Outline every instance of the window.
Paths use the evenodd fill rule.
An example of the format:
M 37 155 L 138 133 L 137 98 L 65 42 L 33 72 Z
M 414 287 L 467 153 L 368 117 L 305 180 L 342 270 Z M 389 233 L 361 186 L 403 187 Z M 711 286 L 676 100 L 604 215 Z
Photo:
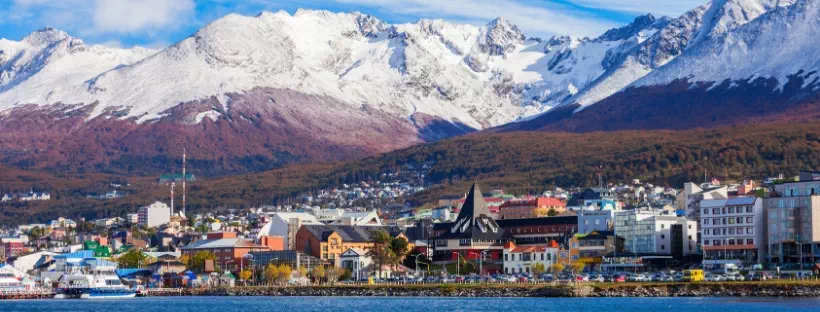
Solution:
M 743 224 L 743 218 L 741 217 L 737 217 L 736 220 L 737 224 Z
M 665 224 L 661 224 L 661 229 L 664 229 L 665 228 Z
M 709 209 L 707 208 L 708 209 L 703 209 L 703 213 L 701 213 L 705 215 L 709 214 Z
M 665 239 L 665 235 L 663 233 L 661 236 L 661 239 Z
M 665 245 L 661 245 L 661 250 L 665 250 Z
M 704 229 L 704 235 L 710 235 L 710 229 Z
M 735 224 L 735 219 L 733 218 L 729 218 L 728 220 L 729 222 L 727 223 L 731 224 Z
M 750 224 L 753 223 L 752 217 L 746 217 L 746 223 Z
M 730 215 L 731 213 L 735 213 L 735 208 L 733 207 L 729 207 L 729 211 Z
M 707 240 L 705 240 L 704 243 L 704 245 L 709 246 L 711 243 L 711 241 Z
M 595 225 L 600 225 L 600 220 L 598 219 L 595 220 Z
M 719 240 L 713 240 L 713 245 L 716 246 L 721 246 L 722 244 L 723 243 Z
M 712 214 L 718 214 L 720 213 L 720 209 L 718 208 L 713 208 L 712 210 Z
M 509 261 L 509 254 L 505 254 L 504 256 L 504 260 L 507 261 Z
M 746 212 L 748 213 L 752 213 L 753 211 L 753 207 L 751 206 L 747 206 L 746 208 Z
M 746 239 L 746 244 L 748 245 L 752 245 L 754 244 L 754 240 L 750 238 L 748 239 Z
M 729 234 L 731 235 L 735 234 L 735 230 L 734 228 L 730 228 L 729 230 Z
M 735 245 L 735 240 L 733 239 L 728 239 L 727 242 L 728 245 Z
M 709 225 L 709 219 L 703 219 L 703 224 L 705 225 Z
M 749 234 L 754 234 L 753 228 L 746 228 L 746 233 Z

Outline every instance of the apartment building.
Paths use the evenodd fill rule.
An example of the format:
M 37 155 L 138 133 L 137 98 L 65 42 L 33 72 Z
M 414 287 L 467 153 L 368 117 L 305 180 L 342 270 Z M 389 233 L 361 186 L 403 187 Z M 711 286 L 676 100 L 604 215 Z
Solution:
M 703 263 L 704 267 L 719 267 L 725 264 L 745 265 L 760 264 L 766 257 L 767 246 L 765 240 L 766 225 L 765 218 L 765 212 L 762 199 L 755 197 L 738 197 L 729 199 L 705 200 L 700 202 L 700 215 L 701 237 L 700 241 L 704 252 Z
M 768 253 L 769 261 L 773 263 L 815 263 L 820 257 L 820 173 L 803 171 L 800 175 L 800 181 L 777 184 L 771 188 L 769 198 L 764 199 L 764 206 L 766 210 L 768 242 Z

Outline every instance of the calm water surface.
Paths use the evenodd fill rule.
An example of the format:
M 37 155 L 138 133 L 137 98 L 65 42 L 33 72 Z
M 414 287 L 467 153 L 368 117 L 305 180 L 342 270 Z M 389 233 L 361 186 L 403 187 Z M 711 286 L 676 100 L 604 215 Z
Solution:
M 446 312 L 467 311 L 473 312 L 484 311 L 536 312 L 548 311 L 565 312 L 605 312 L 609 311 L 626 312 L 694 311 L 701 312 L 745 312 L 820 311 L 820 298 L 805 299 L 749 298 L 529 298 L 421 298 L 399 297 L 380 298 L 367 297 L 161 297 L 111 300 L 38 300 L 0 301 L 0 311 L 5 312 L 53 311 L 124 312 L 145 312 L 166 311 L 183 312 L 276 311 L 299 312 L 303 311 L 388 312 L 422 312 L 442 311 Z

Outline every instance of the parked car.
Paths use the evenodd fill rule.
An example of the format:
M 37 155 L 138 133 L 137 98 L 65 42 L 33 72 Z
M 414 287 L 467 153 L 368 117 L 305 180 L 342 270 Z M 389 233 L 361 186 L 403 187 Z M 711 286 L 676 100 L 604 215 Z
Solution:
M 624 275 L 615 275 L 612 280 L 613 282 L 618 283 L 622 283 L 626 282 L 626 276 Z

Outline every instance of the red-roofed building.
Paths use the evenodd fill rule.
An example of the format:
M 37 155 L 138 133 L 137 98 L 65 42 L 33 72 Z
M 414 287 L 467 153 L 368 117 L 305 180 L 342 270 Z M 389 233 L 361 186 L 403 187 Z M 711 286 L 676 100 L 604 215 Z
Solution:
M 545 217 L 549 215 L 551 210 L 556 214 L 566 211 L 566 204 L 562 201 L 556 198 L 546 197 L 537 197 L 520 200 L 513 200 L 505 202 L 499 207 L 498 216 L 502 219 L 515 219 L 524 218 Z
M 557 244 L 553 244 L 553 246 L 545 245 L 534 246 L 530 245 L 526 246 L 518 246 L 511 242 L 507 242 L 504 247 L 503 252 L 503 265 L 505 274 L 534 273 L 534 269 L 537 264 L 543 265 L 541 269 L 546 271 L 551 269 L 552 265 L 557 261 L 558 251 Z

